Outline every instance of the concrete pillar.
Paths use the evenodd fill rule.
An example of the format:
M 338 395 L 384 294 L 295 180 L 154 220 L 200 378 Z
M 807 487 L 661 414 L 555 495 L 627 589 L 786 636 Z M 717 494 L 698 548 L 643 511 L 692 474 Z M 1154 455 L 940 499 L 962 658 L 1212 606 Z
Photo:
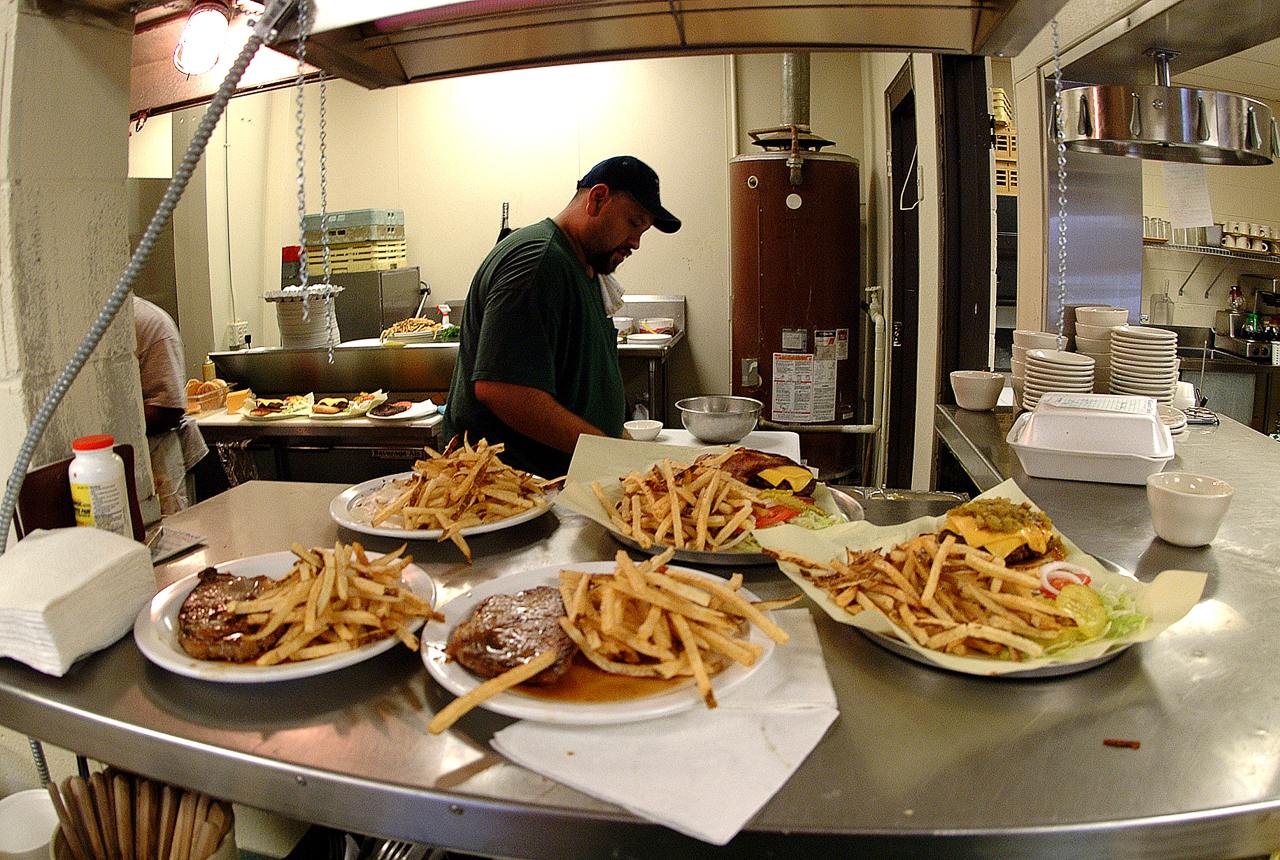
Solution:
M 126 194 L 131 31 L 93 19 L 61 20 L 47 17 L 20 0 L 0 2 L 0 255 L 0 463 L 8 477 L 32 417 L 101 309 L 129 259 Z M 33 467 L 71 456 L 71 440 L 81 435 L 106 432 L 135 447 L 138 484 L 144 496 L 151 495 L 152 480 L 144 425 L 131 302 L 127 302 L 58 408 L 35 453 Z

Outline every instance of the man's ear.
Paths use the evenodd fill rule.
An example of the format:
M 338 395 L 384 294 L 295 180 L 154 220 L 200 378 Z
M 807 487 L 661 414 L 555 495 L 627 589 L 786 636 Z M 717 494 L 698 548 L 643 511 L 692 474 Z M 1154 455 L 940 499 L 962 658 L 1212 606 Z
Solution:
M 587 214 L 593 217 L 598 216 L 602 210 L 610 194 L 608 186 L 601 184 L 597 184 L 589 189 L 586 202 L 586 210 Z

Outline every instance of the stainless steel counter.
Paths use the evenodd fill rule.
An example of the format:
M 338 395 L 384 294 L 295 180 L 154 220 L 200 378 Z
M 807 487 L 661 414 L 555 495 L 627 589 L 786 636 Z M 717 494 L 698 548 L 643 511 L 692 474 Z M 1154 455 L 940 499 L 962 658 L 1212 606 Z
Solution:
M 939 438 L 949 447 L 979 489 L 986 490 L 1011 476 L 1066 534 L 1079 538 L 1082 547 L 1138 573 L 1144 579 L 1163 569 L 1177 567 L 1206 571 L 1235 570 L 1275 573 L 1280 566 L 1280 443 L 1224 416 L 1219 426 L 1190 425 L 1188 434 L 1175 441 L 1175 456 L 1163 470 L 1205 473 L 1230 482 L 1236 492 L 1216 542 L 1209 548 L 1190 550 L 1169 545 L 1155 537 L 1143 486 L 1080 482 L 1028 477 L 1005 439 L 1018 413 L 1006 406 L 990 412 L 972 412 L 948 405 L 936 407 L 935 426 Z
M 478 710 L 438 737 L 424 727 L 447 697 L 425 673 L 417 655 L 402 648 L 328 675 L 265 686 L 220 685 L 178 677 L 147 663 L 129 638 L 80 662 L 62 680 L 44 676 L 14 661 L 0 660 L 0 721 L 13 729 L 156 778 L 319 823 L 488 855 L 565 860 L 626 857 L 1143 858 L 1202 860 L 1258 855 L 1280 846 L 1280 748 L 1274 728 L 1280 677 L 1276 527 L 1280 516 L 1263 487 L 1280 485 L 1276 469 L 1251 448 L 1226 455 L 1230 481 L 1249 469 L 1219 542 L 1211 550 L 1187 551 L 1153 545 L 1140 490 L 1028 482 L 1026 488 L 1084 548 L 1139 568 L 1144 579 L 1166 563 L 1209 571 L 1205 598 L 1189 617 L 1158 638 L 1083 674 L 1028 682 L 962 676 L 909 663 L 813 610 L 842 714 L 795 775 L 730 845 L 714 849 L 511 765 L 489 749 L 488 740 L 508 719 Z M 167 520 L 172 526 L 207 536 L 206 548 L 157 569 L 162 585 L 224 559 L 286 548 L 292 539 L 315 545 L 359 538 L 376 550 L 390 549 L 393 540 L 357 536 L 332 524 L 325 511 L 341 485 L 250 481 Z M 516 528 L 473 538 L 475 565 L 465 566 L 453 545 L 413 541 L 410 552 L 432 575 L 445 598 L 501 573 L 551 564 L 611 557 L 619 547 L 598 524 L 554 511 Z M 752 590 L 771 598 L 792 587 L 773 567 L 745 569 Z M 897 521 L 926 512 L 928 505 L 868 501 L 869 520 Z M 1104 747 L 1104 737 L 1139 740 L 1138 750 Z M 991 414 L 986 431 L 995 433 L 1001 416 Z M 1236 439 L 1235 427 L 1216 438 Z

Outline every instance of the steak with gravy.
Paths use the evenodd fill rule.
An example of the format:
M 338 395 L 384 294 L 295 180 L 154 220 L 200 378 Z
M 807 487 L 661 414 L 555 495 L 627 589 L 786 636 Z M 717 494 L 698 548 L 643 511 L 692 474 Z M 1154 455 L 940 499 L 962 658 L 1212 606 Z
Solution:
M 267 576 L 243 577 L 222 573 L 211 567 L 199 572 L 199 582 L 183 602 L 178 615 L 178 641 L 184 651 L 196 659 L 240 663 L 251 662 L 273 647 L 284 631 L 284 625 L 261 639 L 247 638 L 260 626 L 249 621 L 248 616 L 229 612 L 227 608 L 229 602 L 256 598 L 263 588 L 274 581 Z
M 497 594 L 483 600 L 469 617 L 451 631 L 446 648 L 447 655 L 463 666 L 485 677 L 493 677 L 527 662 L 548 649 L 556 650 L 557 658 L 552 665 L 524 683 L 539 685 L 555 683 L 566 673 L 578 647 L 561 627 L 558 620 L 566 614 L 560 592 L 554 587 L 540 586 L 513 594 Z

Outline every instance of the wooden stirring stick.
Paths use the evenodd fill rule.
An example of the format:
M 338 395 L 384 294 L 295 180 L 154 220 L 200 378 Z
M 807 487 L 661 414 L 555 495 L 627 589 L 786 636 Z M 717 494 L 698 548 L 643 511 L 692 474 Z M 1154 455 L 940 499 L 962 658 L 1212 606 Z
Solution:
M 189 860 L 194 826 L 194 815 L 196 799 L 195 794 L 184 790 L 179 805 L 179 811 L 174 836 L 173 847 L 169 855 L 169 860 Z
M 116 774 L 112 782 L 114 790 L 114 808 L 116 816 L 116 827 L 119 847 L 122 860 L 135 860 L 134 847 L 135 843 L 134 828 L 134 816 L 132 798 L 132 791 L 129 778 L 122 774 Z
M 91 774 L 89 780 L 90 795 L 92 799 L 105 850 L 104 859 L 109 860 L 120 860 L 118 838 L 116 830 L 116 822 L 112 792 L 108 788 L 106 776 L 101 771 Z
M 207 820 L 209 830 L 208 843 L 204 847 L 204 855 L 197 857 L 193 857 L 193 860 L 204 860 L 214 852 L 222 842 L 230 827 L 230 815 L 226 806 L 222 802 L 215 801 L 210 804 Z
M 134 833 L 135 837 L 135 854 L 138 860 L 156 860 L 156 816 L 157 812 L 155 803 L 156 785 L 149 780 L 141 779 L 137 782 L 136 788 Z
M 77 775 L 68 778 L 71 797 L 73 798 L 79 819 L 86 832 L 91 855 L 95 858 L 107 858 L 107 854 L 95 814 L 88 784 L 84 778 Z
M 56 784 L 52 782 L 46 783 L 46 789 L 52 799 L 59 821 L 60 828 L 73 860 L 92 860 L 80 839 L 74 820 L 66 807 Z
M 166 783 L 161 790 L 160 816 L 154 857 L 158 860 L 168 860 L 172 846 L 174 829 L 176 822 L 178 807 L 175 789 Z
M 199 824 L 207 819 L 209 809 L 212 799 L 207 794 L 201 793 L 197 795 L 194 816 L 194 821 L 197 828 Z

